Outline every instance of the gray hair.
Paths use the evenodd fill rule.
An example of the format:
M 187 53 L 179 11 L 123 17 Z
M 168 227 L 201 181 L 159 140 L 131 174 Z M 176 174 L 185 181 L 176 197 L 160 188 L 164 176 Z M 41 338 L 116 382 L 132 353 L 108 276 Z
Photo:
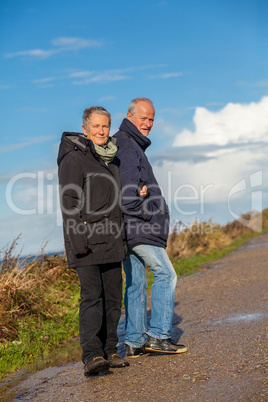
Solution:
M 83 125 L 86 129 L 87 127 L 87 125 L 90 118 L 93 113 L 101 114 L 107 116 L 109 120 L 109 128 L 111 125 L 111 115 L 107 110 L 100 106 L 93 106 L 89 108 L 86 108 L 83 113 Z
M 153 102 L 148 98 L 142 97 L 138 97 L 134 99 L 133 99 L 130 104 L 128 110 L 128 114 L 129 112 L 132 116 L 135 112 L 135 110 L 137 103 L 141 101 L 146 102 L 152 105 L 153 107 Z

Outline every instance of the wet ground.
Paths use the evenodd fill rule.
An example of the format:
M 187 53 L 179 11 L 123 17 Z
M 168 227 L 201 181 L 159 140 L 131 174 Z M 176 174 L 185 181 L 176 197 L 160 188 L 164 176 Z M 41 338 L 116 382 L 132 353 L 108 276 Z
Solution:
M 130 360 L 130 367 L 119 369 L 111 369 L 108 373 L 89 378 L 84 378 L 78 342 L 60 349 L 61 357 L 54 360 L 54 364 L 62 364 L 53 367 L 53 361 L 41 362 L 40 371 L 33 373 L 20 373 L 7 379 L 0 384 L 0 394 L 5 401 L 97 401 L 101 400 L 122 401 L 241 401 L 268 401 L 268 238 L 266 234 L 252 239 L 246 244 L 228 256 L 202 267 L 202 271 L 190 277 L 180 279 L 177 286 L 175 311 L 173 323 L 173 338 L 188 346 L 188 352 L 180 355 L 152 354 Z M 120 343 L 123 343 L 124 318 L 120 325 Z M 123 352 L 122 345 L 119 351 Z

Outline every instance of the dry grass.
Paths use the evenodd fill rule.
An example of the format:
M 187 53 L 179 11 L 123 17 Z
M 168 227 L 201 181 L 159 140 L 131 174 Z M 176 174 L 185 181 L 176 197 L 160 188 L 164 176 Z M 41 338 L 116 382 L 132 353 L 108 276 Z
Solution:
M 168 242 L 167 251 L 170 257 L 178 259 L 186 257 L 189 257 L 200 254 L 209 254 L 211 251 L 221 249 L 228 246 L 231 242 L 231 240 L 228 235 L 224 233 L 219 225 L 212 222 L 213 221 L 203 222 L 199 222 L 195 221 L 190 227 L 187 227 L 179 233 L 177 233 L 176 226 L 169 237 Z
M 268 209 L 264 209 L 262 213 L 257 212 L 249 213 L 242 215 L 240 219 L 222 226 L 209 220 L 208 222 L 200 222 L 196 221 L 190 226 L 186 227 L 182 230 L 178 231 L 176 225 L 168 239 L 167 252 L 172 259 L 177 259 L 204 254 L 209 254 L 213 251 L 220 250 L 229 246 L 234 240 L 254 233 L 254 229 L 259 226 L 260 219 L 262 219 L 262 229 L 268 228 Z M 250 219 L 250 228 L 240 222 L 245 221 L 249 222 Z
M 38 259 L 30 262 L 26 260 L 22 261 L 18 256 L 14 256 L 13 254 L 18 237 L 5 252 L 2 259 L 0 277 L 0 341 L 16 339 L 18 331 L 18 319 L 31 316 L 37 319 L 37 323 L 42 318 L 56 318 L 57 314 L 56 304 L 50 292 L 51 288 L 59 285 L 59 279 L 62 286 L 77 282 L 77 278 L 75 273 L 67 268 L 66 258 L 62 256 L 58 256 L 50 257 L 41 255 Z

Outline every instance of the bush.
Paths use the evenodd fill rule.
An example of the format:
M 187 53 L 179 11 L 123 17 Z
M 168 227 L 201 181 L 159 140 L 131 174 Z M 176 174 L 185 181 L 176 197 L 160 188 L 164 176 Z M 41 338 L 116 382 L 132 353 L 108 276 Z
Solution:
M 18 237 L 5 252 L 0 268 L 0 342 L 16 339 L 18 334 L 18 327 L 19 321 L 26 317 L 34 318 L 37 324 L 46 319 L 52 319 L 57 320 L 61 314 L 58 305 L 58 297 L 57 293 L 62 292 L 61 297 L 68 294 L 68 290 L 75 284 L 79 284 L 75 271 L 68 269 L 65 256 L 56 255 L 52 257 L 42 256 L 30 262 L 26 260 L 21 260 L 20 256 L 14 256 L 13 253 Z
M 172 259 L 179 259 L 183 258 L 209 254 L 213 251 L 217 251 L 229 246 L 233 241 L 239 238 L 250 235 L 254 233 L 254 228 L 258 228 L 260 220 L 262 218 L 262 229 L 268 228 L 268 208 L 262 211 L 262 217 L 260 212 L 253 212 L 241 215 L 241 219 L 248 221 L 250 220 L 252 229 L 242 224 L 240 220 L 235 220 L 232 222 L 222 226 L 209 220 L 208 222 L 204 222 L 194 221 L 192 225 L 188 226 L 184 226 L 183 230 L 178 230 L 176 225 L 173 230 L 168 239 L 167 252 Z M 183 223 L 179 222 L 179 226 L 181 227 Z

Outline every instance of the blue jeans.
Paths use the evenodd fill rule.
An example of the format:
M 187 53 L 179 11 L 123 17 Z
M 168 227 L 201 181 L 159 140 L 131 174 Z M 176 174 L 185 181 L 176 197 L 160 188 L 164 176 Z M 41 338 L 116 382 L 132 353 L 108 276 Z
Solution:
M 146 341 L 146 334 L 158 339 L 166 339 L 171 337 L 172 320 L 173 316 L 175 293 L 177 278 L 175 271 L 164 248 L 146 244 L 129 245 L 127 258 L 123 263 L 124 270 L 126 275 L 125 306 L 126 316 L 126 329 L 125 342 L 133 347 L 141 347 Z M 147 329 L 147 314 L 146 297 L 147 283 L 145 263 L 153 273 L 154 277 L 154 281 L 151 292 L 151 319 Z

